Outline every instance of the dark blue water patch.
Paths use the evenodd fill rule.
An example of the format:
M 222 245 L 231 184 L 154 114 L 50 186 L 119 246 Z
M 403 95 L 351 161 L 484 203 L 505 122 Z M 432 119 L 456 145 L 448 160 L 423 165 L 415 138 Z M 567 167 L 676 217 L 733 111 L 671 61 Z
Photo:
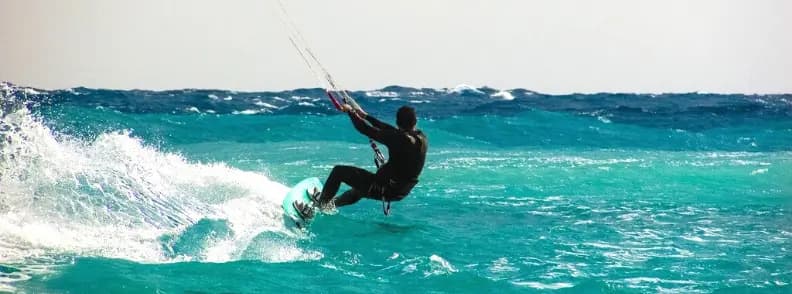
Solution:
M 499 90 L 486 87 L 457 90 L 390 86 L 379 90 L 349 92 L 371 114 L 391 117 L 397 108 L 406 104 L 416 107 L 420 116 L 426 118 L 441 119 L 457 115 L 518 115 L 529 110 L 537 110 L 568 113 L 579 116 L 592 116 L 623 124 L 632 124 L 654 128 L 667 128 L 694 131 L 753 124 L 759 121 L 792 121 L 792 94 L 767 95 L 717 94 L 695 93 L 650 94 L 607 93 L 554 95 L 545 94 L 523 89 L 508 90 L 513 99 L 505 100 L 498 96 Z M 142 90 L 118 90 L 79 88 L 49 91 L 36 89 L 33 95 L 15 86 L 7 86 L 6 97 L 11 95 L 22 96 L 26 100 L 45 105 L 68 105 L 89 108 L 105 108 L 125 113 L 210 114 L 246 114 L 267 115 L 288 114 L 339 115 L 321 88 L 312 88 L 273 92 L 242 92 L 222 90 L 205 90 L 193 89 L 158 91 Z
M 568 113 L 603 118 L 615 123 L 640 125 L 646 127 L 680 129 L 694 131 L 748 124 L 758 121 L 777 120 L 792 120 L 792 95 L 776 95 L 700 94 L 696 93 L 651 95 L 645 94 L 600 93 L 594 94 L 550 95 L 538 94 L 516 98 L 512 101 L 490 101 L 462 111 L 471 114 L 516 114 L 531 109 Z
M 792 95 L 662 94 L 658 95 L 601 93 L 595 94 L 547 95 L 521 89 L 511 90 L 514 100 L 496 99 L 492 97 L 498 91 L 490 88 L 466 89 L 458 91 L 392 86 L 377 91 L 357 91 L 351 93 L 368 111 L 386 121 L 392 122 L 395 110 L 406 103 L 416 107 L 422 118 L 419 126 L 430 132 L 433 145 L 461 146 L 560 148 L 632 148 L 674 150 L 711 150 L 756 151 L 788 150 L 792 145 Z M 247 143 L 306 140 L 305 134 L 311 134 L 313 140 L 359 142 L 360 138 L 337 111 L 332 108 L 322 89 L 301 89 L 277 92 L 239 92 L 219 90 L 172 90 L 166 91 L 90 89 L 84 88 L 50 91 L 5 86 L 3 94 L 3 109 L 27 107 L 38 113 L 49 126 L 60 133 L 86 138 L 111 131 L 131 130 L 133 134 L 155 144 L 169 146 L 183 144 L 224 141 Z

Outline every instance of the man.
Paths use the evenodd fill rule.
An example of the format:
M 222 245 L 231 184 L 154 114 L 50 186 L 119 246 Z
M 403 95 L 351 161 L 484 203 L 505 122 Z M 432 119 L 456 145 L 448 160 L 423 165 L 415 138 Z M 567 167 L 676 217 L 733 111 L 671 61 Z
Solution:
M 362 198 L 380 200 L 388 203 L 388 209 L 384 210 L 387 215 L 391 201 L 399 201 L 406 197 L 418 182 L 418 178 L 423 168 L 428 144 L 426 136 L 419 130 L 415 128 L 417 120 L 414 108 L 405 105 L 399 108 L 396 116 L 396 120 L 398 128 L 378 120 L 359 109 L 355 109 L 348 105 L 343 105 L 342 110 L 348 114 L 355 128 L 364 135 L 388 147 L 389 160 L 377 170 L 376 174 L 357 167 L 339 165 L 334 167 L 327 179 L 321 192 L 315 194 L 315 200 L 320 207 L 325 207 L 332 201 L 335 207 L 339 207 L 356 203 Z M 310 205 L 298 203 L 294 205 L 300 213 L 307 217 L 311 217 L 313 213 Z M 335 197 L 342 181 L 352 188 L 338 197 Z

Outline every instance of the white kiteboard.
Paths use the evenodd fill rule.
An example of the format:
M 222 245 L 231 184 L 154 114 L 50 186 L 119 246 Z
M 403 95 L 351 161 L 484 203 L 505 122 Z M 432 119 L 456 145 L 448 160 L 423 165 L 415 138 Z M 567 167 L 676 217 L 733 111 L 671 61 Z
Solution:
M 294 206 L 294 201 L 299 201 L 313 206 L 312 200 L 310 195 L 316 191 L 322 191 L 323 186 L 319 179 L 315 177 L 311 177 L 303 180 L 294 186 L 286 195 L 282 203 L 282 207 L 287 218 L 294 222 L 298 228 L 304 228 L 311 223 L 312 218 L 303 218 Z

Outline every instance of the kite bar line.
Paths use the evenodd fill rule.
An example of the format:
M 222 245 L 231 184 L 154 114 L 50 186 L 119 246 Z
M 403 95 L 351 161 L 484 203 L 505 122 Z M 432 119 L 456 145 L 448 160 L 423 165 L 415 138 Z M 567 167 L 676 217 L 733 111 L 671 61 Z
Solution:
M 362 111 L 361 107 L 351 96 L 347 91 L 340 87 L 333 77 L 320 61 L 307 44 L 300 31 L 290 16 L 282 0 L 276 0 L 278 4 L 280 13 L 279 15 L 282 23 L 289 34 L 288 37 L 290 42 L 306 65 L 319 84 L 324 88 L 327 95 L 333 105 L 337 110 L 341 110 L 341 104 L 333 93 L 334 92 L 339 95 L 344 104 L 348 104 L 354 108 Z M 374 161 L 378 169 L 385 161 L 384 156 L 374 141 L 369 137 L 370 145 L 375 154 Z

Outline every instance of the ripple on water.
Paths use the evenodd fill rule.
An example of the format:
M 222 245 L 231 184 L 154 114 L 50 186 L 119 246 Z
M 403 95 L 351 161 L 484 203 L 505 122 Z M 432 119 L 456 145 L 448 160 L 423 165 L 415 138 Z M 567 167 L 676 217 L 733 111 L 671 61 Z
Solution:
M 564 282 L 552 283 L 544 283 L 532 281 L 512 281 L 511 283 L 517 286 L 529 287 L 530 288 L 544 290 L 554 290 L 573 287 L 574 285 L 571 283 Z

